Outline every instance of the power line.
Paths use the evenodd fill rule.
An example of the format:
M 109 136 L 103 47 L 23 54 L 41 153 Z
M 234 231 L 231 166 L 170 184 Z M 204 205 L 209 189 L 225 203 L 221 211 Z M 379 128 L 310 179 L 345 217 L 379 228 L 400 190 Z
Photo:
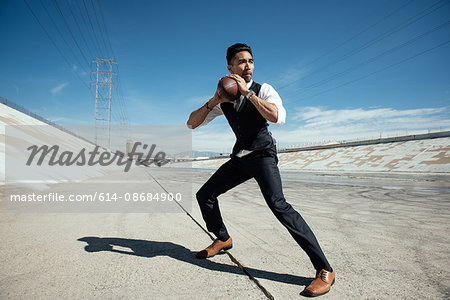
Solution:
M 97 14 L 96 8 L 94 4 L 93 0 L 90 0 L 92 8 L 94 12 L 95 19 L 99 29 L 99 33 L 102 39 L 105 51 L 109 53 L 108 45 L 112 55 L 115 56 L 110 40 L 106 25 L 103 14 L 100 1 L 97 2 L 99 13 Z M 118 110 L 117 111 L 120 119 L 127 119 L 126 115 L 127 115 L 125 111 L 126 109 L 125 101 L 123 96 L 122 87 L 120 76 L 117 76 L 117 84 L 115 87 L 116 101 L 114 101 L 115 106 Z M 116 64 L 117 73 L 119 73 L 119 66 L 120 65 Z M 99 14 L 102 22 L 99 21 Z M 106 35 L 106 39 L 105 41 L 104 35 Z M 105 43 L 107 39 L 108 43 Z M 103 26 L 102 28 L 101 23 Z
M 312 75 L 320 72 L 335 64 L 344 60 L 360 52 L 374 44 L 401 30 L 410 25 L 418 21 L 424 17 L 430 14 L 448 4 L 450 3 L 447 1 L 440 6 L 433 8 L 444 0 L 440 0 L 423 10 L 417 14 L 411 17 L 404 22 L 394 27 L 389 30 L 384 32 L 368 42 L 357 48 L 347 53 L 328 64 L 309 73 L 279 88 L 280 90 L 285 88 L 291 85 Z
M 59 53 L 63 58 L 66 62 L 69 67 L 75 74 L 80 80 L 90 91 L 92 94 L 92 90 L 90 88 L 90 87 L 80 76 L 73 68 L 69 61 L 57 45 L 48 32 L 40 21 L 36 14 L 35 14 L 33 10 L 27 1 L 28 0 L 24 0 L 25 3 L 32 14 L 33 16 L 39 24 L 42 29 L 50 40 Z
M 70 3 L 67 2 L 67 5 L 73 18 L 82 38 L 91 57 L 91 58 L 95 57 L 92 52 L 89 46 L 89 45 L 86 40 L 80 25 L 71 7 Z
M 81 49 L 76 39 L 71 30 L 69 25 L 60 8 L 56 0 L 53 1 L 56 8 L 64 22 L 72 38 L 76 45 L 83 57 L 88 67 L 90 65 L 89 62 L 84 53 Z
M 106 52 L 109 52 L 108 45 L 112 55 L 114 56 L 114 52 L 111 45 L 104 20 L 103 13 L 100 6 L 100 1 L 97 2 L 98 6 L 99 14 L 97 14 L 95 6 L 93 0 L 91 0 L 91 4 L 94 12 L 95 17 L 99 30 L 103 43 Z M 118 75 L 117 80 L 117 84 L 115 88 L 116 100 L 114 103 L 118 109 L 117 111 L 119 116 L 119 123 L 123 123 L 120 120 L 127 119 L 126 114 L 124 111 L 125 106 L 124 101 L 121 90 L 120 79 Z M 116 64 L 117 72 L 119 74 L 119 68 Z M 99 21 L 98 15 L 100 15 L 102 22 Z M 107 45 L 105 38 L 105 34 L 108 41 Z M 101 22 L 104 26 L 102 28 Z
M 49 12 L 47 8 L 42 1 L 43 0 L 40 0 L 41 5 L 44 9 L 47 15 L 51 21 L 53 25 L 63 41 L 66 45 L 69 50 L 77 61 L 81 68 L 83 68 L 84 72 L 88 73 L 86 69 L 84 68 L 82 63 L 81 62 L 78 58 L 73 51 L 71 46 L 68 43 L 59 29 L 59 27 L 54 20 Z
M 450 24 L 450 21 L 448 21 L 436 27 L 409 40 L 390 49 L 357 65 L 347 69 L 344 71 L 333 75 L 325 79 L 307 86 L 301 89 L 300 91 L 304 91 L 314 87 L 316 87 L 335 79 L 340 77 L 357 69 L 367 64 L 377 60 L 390 54 L 406 46 L 411 44 L 432 33 L 438 30 L 442 29 Z
M 122 114 L 126 117 L 126 107 L 125 102 L 122 91 L 122 85 L 121 80 L 119 75 L 117 78 L 118 79 L 118 83 L 116 89 L 117 94 L 118 98 L 119 105 L 121 110 L 122 110 Z M 117 65 L 117 71 L 119 74 L 119 65 Z
M 94 40 L 98 47 L 100 53 L 102 57 L 106 57 L 103 53 L 101 49 L 99 42 L 98 44 L 98 39 L 92 23 L 92 21 L 89 14 L 86 4 L 85 0 L 83 0 L 83 2 L 89 22 L 90 23 L 94 38 Z
M 95 6 L 93 0 L 90 0 L 92 8 L 94 12 L 95 19 L 99 29 L 99 33 L 102 39 L 105 51 L 109 53 L 108 45 L 112 55 L 114 56 L 114 52 L 112 47 L 110 41 L 103 15 L 100 2 L 98 0 L 97 5 L 98 7 Z M 126 108 L 124 99 L 121 88 L 122 86 L 120 76 L 117 76 L 117 84 L 114 90 L 116 97 L 114 102 L 115 106 L 115 111 L 114 109 L 115 117 L 120 119 L 118 120 L 127 119 L 125 109 Z M 120 65 L 116 64 L 117 73 L 119 73 L 119 66 Z M 100 15 L 102 23 L 99 19 L 98 15 Z M 99 13 L 96 12 L 98 8 Z M 105 43 L 107 39 L 108 43 Z M 105 36 L 106 34 L 106 40 Z
M 93 38 L 93 35 L 90 30 L 88 25 L 81 8 L 79 2 L 81 1 L 75 1 L 76 4 L 79 12 L 80 14 L 84 25 L 87 30 L 87 32 L 93 46 L 97 52 L 97 53 L 101 53 L 100 52 L 95 42 L 95 38 Z M 99 55 L 93 55 L 93 57 L 97 56 Z
M 108 53 L 108 51 L 105 40 L 104 39 L 104 35 L 103 35 L 101 27 L 99 23 L 96 11 L 94 4 L 92 0 L 90 0 L 93 12 L 94 12 L 94 14 L 97 25 L 99 29 L 99 34 L 103 42 L 104 48 L 106 52 L 107 55 Z
M 88 42 L 84 35 L 84 32 L 89 33 L 89 29 L 81 8 L 77 1 L 78 10 L 85 26 L 87 30 L 83 31 L 76 15 L 68 3 L 69 9 L 72 16 L 86 46 L 83 50 L 70 25 L 75 26 L 73 23 L 69 24 L 68 20 L 64 15 L 61 6 L 54 0 L 55 11 L 57 10 L 71 36 L 79 51 L 86 61 L 85 51 L 87 53 L 92 52 L 88 45 Z M 96 94 L 98 95 L 94 95 L 90 85 L 86 83 L 74 69 L 68 58 L 49 32 L 45 27 L 28 2 L 24 0 L 28 8 L 43 30 L 52 43 L 71 69 L 89 90 L 92 95 L 101 98 L 106 98 L 101 90 L 97 89 Z M 113 91 L 116 95 L 115 99 L 112 99 L 114 104 L 114 108 L 110 113 L 110 119 L 111 117 L 121 124 L 123 120 L 127 120 L 125 109 L 126 108 L 124 98 L 121 91 L 120 78 Z M 81 63 L 74 51 L 72 46 L 65 38 L 54 18 L 42 1 L 40 0 L 40 4 L 41 4 L 56 30 L 73 57 L 87 74 L 88 73 L 85 68 L 85 64 Z M 109 49 L 102 32 L 102 28 L 95 11 L 94 3 L 91 1 L 92 8 L 94 13 L 103 43 L 105 51 L 109 52 L 110 48 L 112 53 L 113 53 L 111 44 L 108 36 Z M 102 56 L 103 55 L 103 51 L 98 43 L 97 35 L 88 11 L 88 6 L 85 5 L 85 10 L 91 25 L 92 33 L 91 37 L 94 37 L 95 41 L 91 44 L 99 46 L 98 50 Z M 102 19 L 104 28 L 104 32 L 107 32 L 104 19 Z M 104 16 L 100 9 L 99 15 Z M 87 63 L 88 68 L 90 68 L 88 61 Z M 107 93 L 111 96 L 111 91 Z M 83 3 L 86 4 L 84 0 Z
M 324 57 L 328 55 L 341 47 L 347 43 L 362 35 L 364 33 L 386 20 L 393 15 L 414 1 L 415 0 L 409 0 L 407 3 L 396 9 L 374 23 L 363 30 L 354 35 L 348 39 L 342 42 L 337 46 L 333 48 L 327 52 L 310 62 L 303 66 L 305 67 L 314 63 Z
M 447 40 L 447 41 L 426 50 L 420 52 L 414 55 L 402 60 L 398 62 L 377 70 L 366 75 L 347 82 L 319 93 L 303 98 L 296 100 L 298 101 L 302 101 L 316 97 L 323 94 L 342 87 L 356 82 L 371 76 L 375 74 L 379 73 L 396 66 L 406 62 L 415 58 L 419 56 L 427 53 L 440 47 L 444 46 L 449 43 L 450 43 L 450 40 Z
M 110 49 L 113 56 L 114 58 L 115 56 L 115 55 L 112 47 L 111 44 L 109 36 L 106 25 L 104 19 L 101 5 L 101 1 L 98 1 L 98 4 L 100 13 L 104 28 Z
M 110 144 L 111 138 L 110 134 L 111 132 L 111 111 L 112 89 L 113 84 L 112 79 L 113 75 L 118 75 L 113 72 L 113 64 L 117 63 L 112 59 L 101 59 L 97 58 L 95 61 L 97 66 L 96 77 L 96 89 L 95 122 L 95 143 L 99 145 L 99 138 L 100 132 L 104 132 L 106 129 L 107 137 L 107 147 L 110 148 Z M 98 95 L 100 90 L 106 91 L 106 97 Z

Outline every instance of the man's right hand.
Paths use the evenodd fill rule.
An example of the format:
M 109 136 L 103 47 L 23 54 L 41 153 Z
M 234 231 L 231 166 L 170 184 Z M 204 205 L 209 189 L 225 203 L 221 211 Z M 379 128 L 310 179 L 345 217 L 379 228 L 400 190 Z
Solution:
M 189 128 L 194 129 L 201 125 L 210 111 L 218 104 L 226 102 L 235 103 L 235 101 L 229 100 L 225 98 L 220 96 L 220 88 L 218 87 L 213 97 L 206 103 L 203 106 L 196 110 L 191 113 L 187 122 L 188 129 Z

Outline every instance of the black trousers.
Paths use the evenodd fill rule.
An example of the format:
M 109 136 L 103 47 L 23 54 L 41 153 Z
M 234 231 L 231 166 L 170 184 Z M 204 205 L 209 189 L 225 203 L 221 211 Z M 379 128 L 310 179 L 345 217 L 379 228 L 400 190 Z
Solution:
M 275 216 L 286 228 L 302 249 L 306 252 L 315 268 L 317 270 L 325 269 L 331 272 L 331 268 L 314 234 L 301 216 L 285 199 L 282 190 L 282 185 L 278 167 L 277 166 L 278 160 L 276 154 L 276 149 L 269 149 L 255 151 L 241 158 L 236 157 L 232 158 L 220 167 L 196 194 L 203 218 L 206 223 L 208 230 L 216 235 L 220 240 L 225 241 L 229 238 L 227 230 L 221 216 L 217 197 L 238 185 L 252 178 L 256 180 L 267 204 Z

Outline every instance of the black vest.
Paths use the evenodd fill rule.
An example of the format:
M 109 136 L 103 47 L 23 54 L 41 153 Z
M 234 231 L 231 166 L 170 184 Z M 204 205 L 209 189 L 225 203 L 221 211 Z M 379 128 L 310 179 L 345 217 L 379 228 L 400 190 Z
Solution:
M 238 112 L 234 107 L 233 103 L 226 102 L 221 104 L 221 108 L 237 139 L 232 152 L 231 157 L 235 157 L 240 150 L 260 150 L 273 147 L 275 143 L 268 129 L 268 123 L 264 117 L 260 114 L 250 100 L 245 98 L 240 105 Z M 261 88 L 260 84 L 253 82 L 250 88 L 258 96 Z

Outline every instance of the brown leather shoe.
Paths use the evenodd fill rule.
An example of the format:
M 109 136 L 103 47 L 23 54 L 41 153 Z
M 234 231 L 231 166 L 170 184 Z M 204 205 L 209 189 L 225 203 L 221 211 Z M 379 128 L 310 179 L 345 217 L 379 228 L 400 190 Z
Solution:
M 325 294 L 329 291 L 335 280 L 335 274 L 334 270 L 331 272 L 327 271 L 324 269 L 321 270 L 316 272 L 316 278 L 313 280 L 309 286 L 305 288 L 304 293 L 308 296 L 312 297 L 319 296 Z
M 197 253 L 196 256 L 197 258 L 204 259 L 215 255 L 221 250 L 228 250 L 232 248 L 232 241 L 231 237 L 226 241 L 224 242 L 218 239 L 215 240 L 210 246 L 203 250 Z

